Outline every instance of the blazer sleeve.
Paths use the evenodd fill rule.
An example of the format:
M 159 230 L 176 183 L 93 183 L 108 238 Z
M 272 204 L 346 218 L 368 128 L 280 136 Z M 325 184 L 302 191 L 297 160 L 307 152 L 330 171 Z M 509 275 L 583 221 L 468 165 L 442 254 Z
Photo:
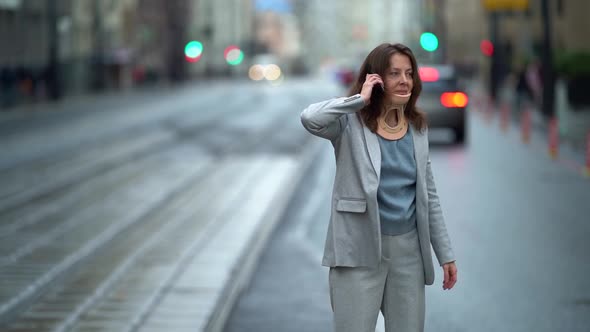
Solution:
M 429 227 L 431 238 L 431 243 L 440 265 L 454 261 L 455 261 L 455 257 L 447 231 L 443 215 L 435 185 L 434 179 L 432 171 L 430 158 L 428 158 L 426 172 L 426 178 L 428 198 L 429 222 Z
M 347 126 L 347 118 L 346 114 L 351 114 L 360 110 L 364 105 L 364 101 L 359 93 L 350 97 L 345 97 L 337 98 L 313 104 L 307 107 L 301 114 L 301 121 L 305 129 L 315 136 L 321 137 L 332 141 L 338 138 Z

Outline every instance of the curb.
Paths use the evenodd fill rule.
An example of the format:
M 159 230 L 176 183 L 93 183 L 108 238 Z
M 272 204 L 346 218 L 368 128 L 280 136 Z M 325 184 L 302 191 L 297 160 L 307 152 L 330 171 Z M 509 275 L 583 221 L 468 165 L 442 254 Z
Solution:
M 247 248 L 239 256 L 236 262 L 239 262 L 239 266 L 236 264 L 229 269 L 236 272 L 224 285 L 218 300 L 214 305 L 214 309 L 202 331 L 213 332 L 222 332 L 238 299 L 242 292 L 250 283 L 259 261 L 259 260 L 283 214 L 297 189 L 297 184 L 302 180 L 303 176 L 314 158 L 321 149 L 322 141 L 313 139 L 305 145 L 303 151 L 307 150 L 300 159 L 299 164 L 295 173 L 291 178 L 284 192 L 273 199 L 272 206 L 264 215 L 263 220 L 247 241 Z

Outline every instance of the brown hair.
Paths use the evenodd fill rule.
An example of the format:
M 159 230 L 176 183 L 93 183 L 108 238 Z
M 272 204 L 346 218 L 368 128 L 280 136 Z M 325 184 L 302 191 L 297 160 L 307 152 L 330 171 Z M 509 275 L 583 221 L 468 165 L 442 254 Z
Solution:
M 367 74 L 371 73 L 375 73 L 383 77 L 389 69 L 391 57 L 396 53 L 400 53 L 407 56 L 410 60 L 412 67 L 413 86 L 411 97 L 406 105 L 404 113 L 409 122 L 413 125 L 415 129 L 422 130 L 427 126 L 426 121 L 426 115 L 416 108 L 416 102 L 418 97 L 422 90 L 422 83 L 420 79 L 417 66 L 417 62 L 411 50 L 406 46 L 402 44 L 393 44 L 385 43 L 378 46 L 370 52 L 364 61 L 360 69 L 356 80 L 349 90 L 349 96 L 357 94 L 361 92 Z M 371 97 L 369 105 L 363 107 L 360 111 L 360 115 L 364 123 L 372 132 L 376 132 L 377 128 L 377 120 L 382 111 L 382 106 L 384 99 L 384 94 L 378 89 L 374 88 Z

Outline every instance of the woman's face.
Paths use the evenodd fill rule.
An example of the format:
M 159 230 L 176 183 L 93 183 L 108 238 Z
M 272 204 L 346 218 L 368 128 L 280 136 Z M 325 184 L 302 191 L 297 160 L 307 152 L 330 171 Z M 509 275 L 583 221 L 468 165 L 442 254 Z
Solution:
M 390 59 L 390 65 L 383 77 L 386 101 L 396 104 L 405 104 L 409 101 L 413 87 L 413 68 L 409 57 L 400 53 L 394 53 Z

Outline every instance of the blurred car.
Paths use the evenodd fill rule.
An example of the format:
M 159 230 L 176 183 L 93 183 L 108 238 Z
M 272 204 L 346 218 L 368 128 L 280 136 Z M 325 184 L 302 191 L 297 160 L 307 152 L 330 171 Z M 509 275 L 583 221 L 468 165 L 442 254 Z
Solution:
M 284 75 L 283 69 L 286 68 L 279 57 L 273 54 L 269 53 L 262 53 L 253 56 L 251 60 L 251 65 L 248 71 L 248 75 L 252 80 L 257 81 L 266 80 L 271 81 L 275 81 L 280 82 Z
M 417 102 L 418 108 L 426 113 L 430 128 L 449 128 L 455 132 L 455 141 L 462 144 L 466 138 L 466 107 L 468 103 L 468 96 L 459 86 L 457 73 L 454 67 L 450 65 L 425 65 L 419 67 L 419 72 L 423 87 L 422 92 Z

